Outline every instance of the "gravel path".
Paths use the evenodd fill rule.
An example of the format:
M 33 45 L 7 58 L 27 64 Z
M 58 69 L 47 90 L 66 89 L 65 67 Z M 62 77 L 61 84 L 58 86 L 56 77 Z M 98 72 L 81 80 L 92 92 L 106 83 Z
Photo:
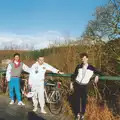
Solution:
M 58 116 L 52 115 L 49 111 L 47 107 L 45 108 L 47 112 L 47 114 L 44 114 L 46 115 L 40 113 L 40 111 L 38 108 L 38 112 L 34 113 L 33 111 L 32 113 L 32 109 L 33 109 L 31 101 L 27 102 L 25 106 L 18 106 L 17 103 L 13 104 L 14 105 L 9 105 L 9 101 L 10 101 L 8 96 L 4 95 L 0 95 L 0 120 L 60 120 L 60 115 Z

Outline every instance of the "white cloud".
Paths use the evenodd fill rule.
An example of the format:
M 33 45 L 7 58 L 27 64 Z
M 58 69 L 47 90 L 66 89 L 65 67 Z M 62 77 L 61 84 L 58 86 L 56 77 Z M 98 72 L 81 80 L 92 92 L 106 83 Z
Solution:
M 60 43 L 64 42 L 65 41 L 65 37 L 60 33 L 56 31 L 47 31 L 47 32 L 31 35 L 21 35 L 10 33 L 0 33 L 0 49 L 10 49 L 12 47 L 18 49 L 32 49 L 34 46 L 34 49 L 38 49 L 45 48 L 49 46 L 49 44 L 54 44 L 55 42 Z

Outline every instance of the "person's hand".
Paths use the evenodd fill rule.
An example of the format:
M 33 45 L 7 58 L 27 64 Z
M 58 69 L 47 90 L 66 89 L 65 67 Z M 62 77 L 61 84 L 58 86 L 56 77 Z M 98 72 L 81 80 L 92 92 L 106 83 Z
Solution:
M 8 78 L 5 78 L 5 81 L 8 83 L 10 81 L 10 77 L 6 77 Z
M 6 78 L 5 81 L 7 83 L 11 80 L 8 81 Z
M 73 88 L 73 82 L 71 82 L 70 85 L 70 90 L 73 90 L 74 86 Z
M 97 77 L 96 75 L 94 82 L 96 85 L 98 83 L 99 79 L 98 75 Z
M 32 88 L 32 84 L 29 84 L 29 87 Z
M 57 72 L 60 74 L 64 74 L 64 72 Z

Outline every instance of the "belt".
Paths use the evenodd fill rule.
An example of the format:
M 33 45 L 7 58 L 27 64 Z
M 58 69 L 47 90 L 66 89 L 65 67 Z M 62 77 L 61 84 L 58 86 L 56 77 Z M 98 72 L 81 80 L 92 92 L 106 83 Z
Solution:
M 88 84 L 89 83 L 85 84 L 81 83 L 77 81 L 75 81 L 76 83 L 82 86 L 87 86 Z
M 20 78 L 18 76 L 11 76 L 13 77 L 17 77 Z

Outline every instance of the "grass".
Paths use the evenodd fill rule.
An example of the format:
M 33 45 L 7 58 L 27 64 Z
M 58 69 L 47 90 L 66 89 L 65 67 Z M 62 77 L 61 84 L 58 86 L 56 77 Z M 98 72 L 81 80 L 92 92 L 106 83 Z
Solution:
M 86 114 L 85 118 L 86 116 L 86 120 L 120 120 L 120 116 L 113 116 L 113 114 L 111 110 L 107 107 L 106 103 L 102 104 L 98 103 L 98 101 L 93 97 L 89 97 L 88 100 L 89 101 L 87 107 Z

